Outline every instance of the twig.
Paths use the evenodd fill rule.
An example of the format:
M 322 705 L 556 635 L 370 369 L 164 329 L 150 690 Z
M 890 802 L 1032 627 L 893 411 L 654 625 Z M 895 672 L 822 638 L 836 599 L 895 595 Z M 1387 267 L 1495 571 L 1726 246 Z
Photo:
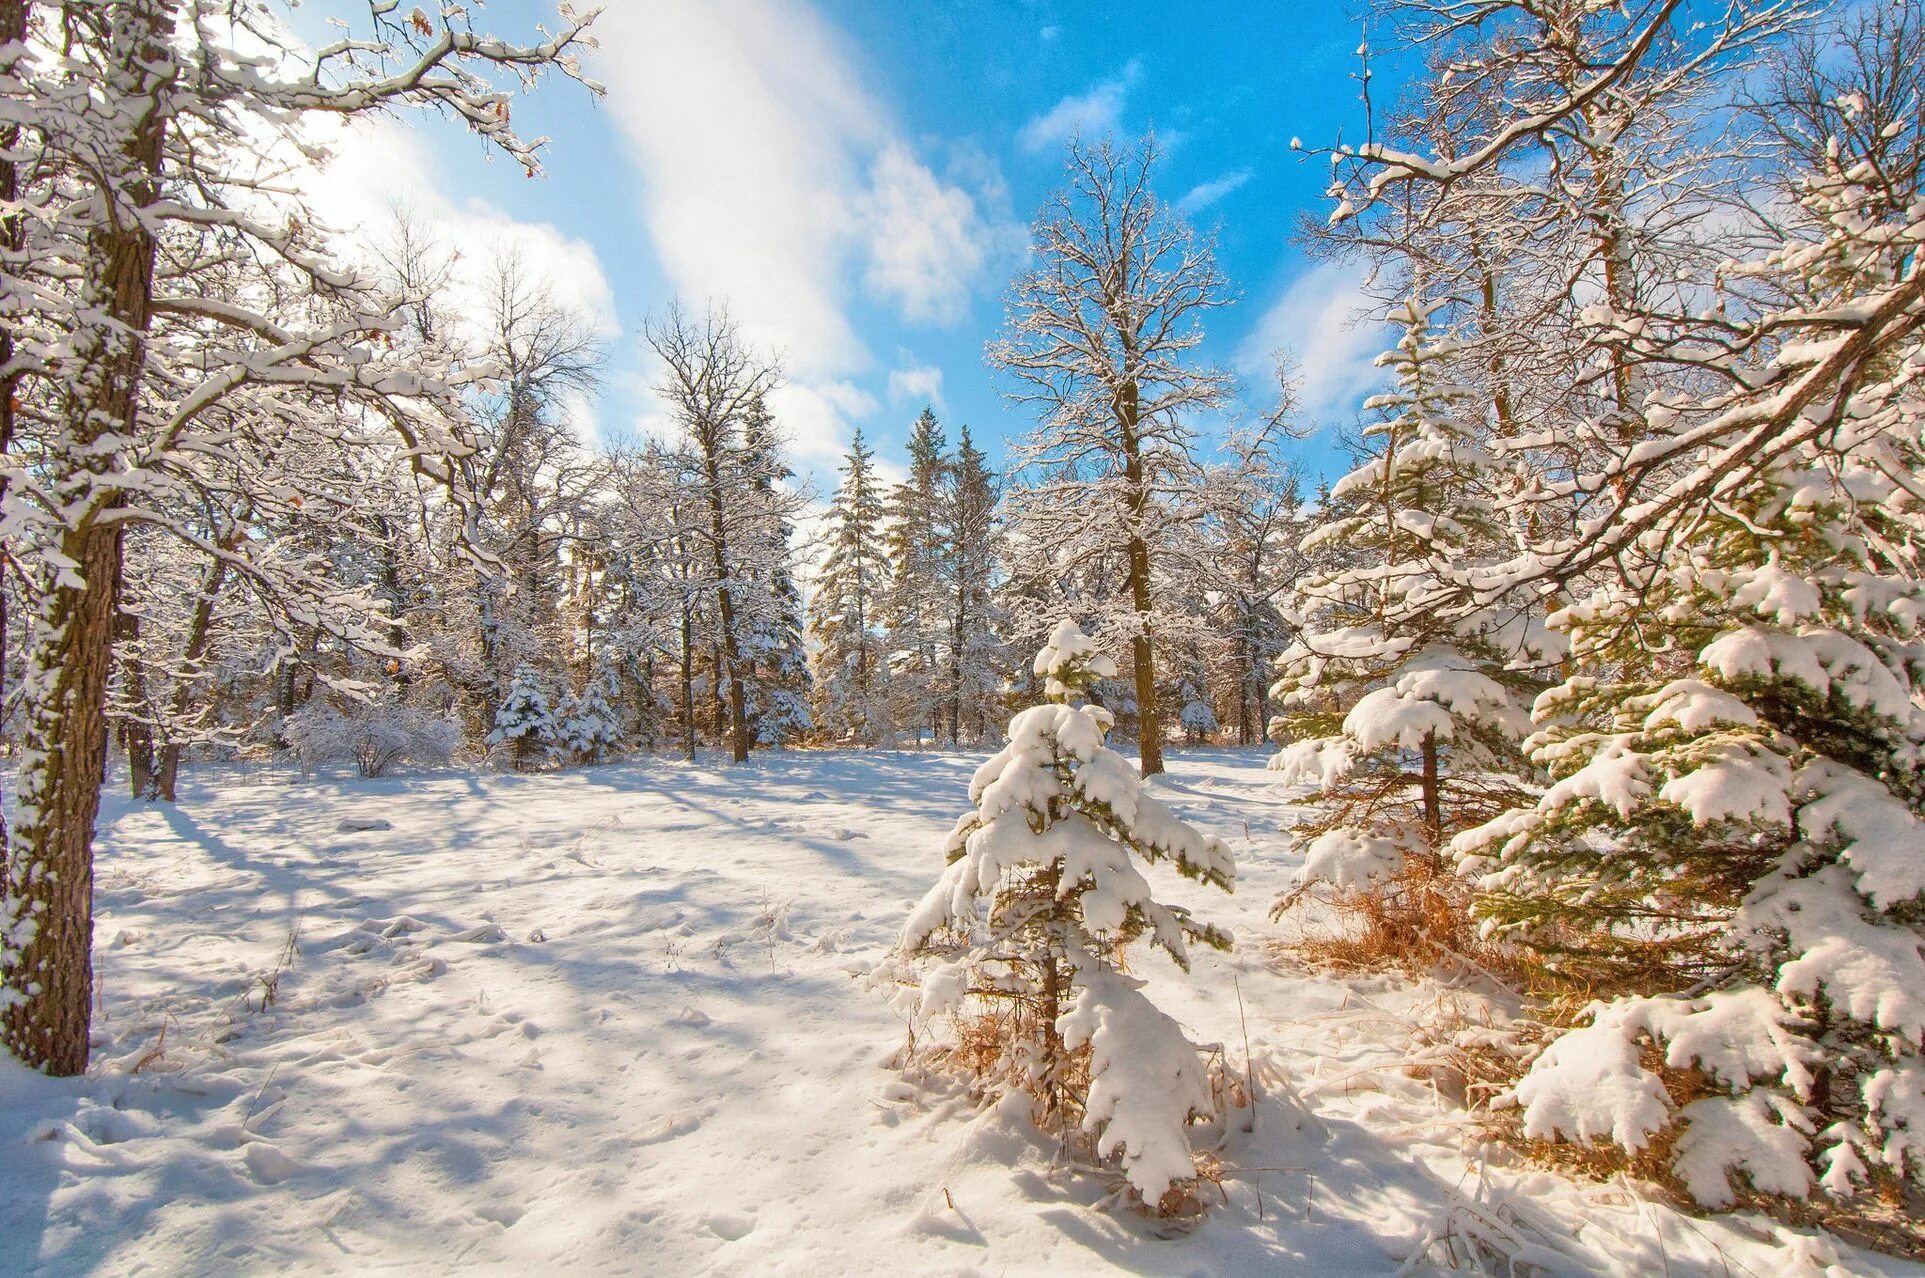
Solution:
M 1246 1056 L 1246 1086 L 1248 1094 L 1249 1115 L 1243 1129 L 1247 1133 L 1254 1133 L 1256 1129 L 1257 1101 L 1257 1084 L 1253 1067 L 1253 1061 L 1247 1027 L 1247 1019 L 1240 987 L 1240 973 L 1233 973 L 1233 984 L 1238 1004 L 1240 1024 Z

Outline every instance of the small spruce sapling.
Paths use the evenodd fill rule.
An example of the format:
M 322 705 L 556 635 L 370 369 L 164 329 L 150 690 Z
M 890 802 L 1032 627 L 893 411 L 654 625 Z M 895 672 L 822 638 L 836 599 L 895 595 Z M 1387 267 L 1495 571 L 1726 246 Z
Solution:
M 495 716 L 495 727 L 486 740 L 489 746 L 511 744 L 514 767 L 519 771 L 530 770 L 552 756 L 558 732 L 556 722 L 536 671 L 529 665 L 523 664 L 517 667 L 509 690 Z
M 610 702 L 609 691 L 610 675 L 599 671 L 587 684 L 581 694 L 564 698 L 560 710 L 560 743 L 570 756 L 584 763 L 601 763 L 621 744 L 621 718 Z
M 1189 826 L 1149 793 L 1131 763 L 1104 744 L 1112 714 L 1080 701 L 1090 686 L 1117 669 L 1071 621 L 1063 621 L 1034 661 L 1050 702 L 1019 713 L 1010 724 L 1007 746 L 978 769 L 970 784 L 974 809 L 960 818 L 946 845 L 949 868 L 913 911 L 900 940 L 902 955 L 937 959 L 922 975 L 916 1012 L 922 1019 L 961 1011 L 966 999 L 978 1000 L 996 1042 L 985 1080 L 1034 1097 L 1044 1128 L 1092 1136 L 1097 1157 L 1118 1159 L 1129 1184 L 1153 1210 L 1173 1186 L 1195 1174 L 1186 1124 L 1214 1107 L 1206 1070 L 1178 1024 L 1144 997 L 1144 982 L 1122 973 L 1125 946 L 1145 936 L 1187 972 L 1190 941 L 1228 950 L 1230 934 L 1156 900 L 1137 862 L 1170 861 L 1181 874 L 1230 891 L 1235 867 L 1227 845 Z

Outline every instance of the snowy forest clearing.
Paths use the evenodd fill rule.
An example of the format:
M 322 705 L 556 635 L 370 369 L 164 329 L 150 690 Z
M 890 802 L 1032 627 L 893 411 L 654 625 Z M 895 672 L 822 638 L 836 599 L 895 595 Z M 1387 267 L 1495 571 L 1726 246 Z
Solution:
M 905 1028 L 867 974 L 939 869 L 941 841 L 964 801 L 976 754 L 818 753 L 758 756 L 749 772 L 655 762 L 532 776 L 453 772 L 380 780 L 298 780 L 291 774 L 191 778 L 177 807 L 108 800 L 101 827 L 94 1068 L 79 1079 L 52 1079 L 0 1064 L 0 1272 L 484 1271 L 537 1264 L 578 1272 L 1387 1273 L 1473 1266 L 1471 1239 L 1555 1273 L 1925 1273 L 1742 1213 L 1709 1221 L 1680 1215 L 1623 1183 L 1582 1185 L 1530 1167 L 1495 1145 L 1481 1170 L 1476 1123 L 1401 1070 L 1412 1012 L 1437 997 L 1436 988 L 1305 973 L 1271 955 L 1267 910 L 1297 864 L 1279 831 L 1294 815 L 1261 750 L 1179 753 L 1162 788 L 1176 808 L 1233 846 L 1241 875 L 1235 897 L 1181 885 L 1237 936 L 1233 954 L 1198 953 L 1193 977 L 1139 955 L 1153 998 L 1241 1070 L 1246 1032 L 1261 1091 L 1254 1135 L 1234 1113 L 1224 1125 L 1222 1196 L 1194 1232 L 1163 1240 L 1137 1212 L 1101 1208 L 1114 1180 L 1065 1169 L 1028 1125 L 1021 1098 L 980 1114 L 958 1085 L 893 1066 Z

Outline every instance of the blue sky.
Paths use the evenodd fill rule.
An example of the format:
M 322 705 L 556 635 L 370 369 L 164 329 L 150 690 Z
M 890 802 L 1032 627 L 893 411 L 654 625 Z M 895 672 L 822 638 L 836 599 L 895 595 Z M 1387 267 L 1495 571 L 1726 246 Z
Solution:
M 1192 5 L 1181 14 L 1157 4 L 959 3 L 874 4 L 873 0 L 613 0 L 596 26 L 602 47 L 586 59 L 606 98 L 554 78 L 515 110 L 524 132 L 551 134 L 545 181 L 529 181 L 445 123 L 392 127 L 384 138 L 345 146 L 334 192 L 349 218 L 394 195 L 432 206 L 464 246 L 517 236 L 566 295 L 601 313 L 612 360 L 591 427 L 612 437 L 659 419 L 640 342 L 641 321 L 671 298 L 726 300 L 754 337 L 785 352 L 791 387 L 777 405 L 803 466 L 824 478 L 858 424 L 891 462 L 925 399 L 953 426 L 966 420 L 994 454 L 1030 420 L 997 396 L 982 350 L 1001 322 L 1003 288 L 1021 264 L 1026 224 L 1061 173 L 1063 142 L 1072 131 L 1131 139 L 1153 128 L 1167 150 L 1158 189 L 1219 235 L 1219 259 L 1238 300 L 1212 317 L 1206 355 L 1261 384 L 1271 347 L 1290 346 L 1303 364 L 1311 412 L 1333 424 L 1349 421 L 1380 338 L 1345 326 L 1355 274 L 1309 261 L 1290 238 L 1300 210 L 1325 211 L 1326 162 L 1291 153 L 1292 136 L 1313 145 L 1357 137 L 1356 28 L 1339 4 Z M 503 35 L 526 31 L 549 11 L 531 0 L 495 0 L 480 19 Z M 1327 434 L 1303 446 L 1312 468 L 1329 470 L 1337 458 Z

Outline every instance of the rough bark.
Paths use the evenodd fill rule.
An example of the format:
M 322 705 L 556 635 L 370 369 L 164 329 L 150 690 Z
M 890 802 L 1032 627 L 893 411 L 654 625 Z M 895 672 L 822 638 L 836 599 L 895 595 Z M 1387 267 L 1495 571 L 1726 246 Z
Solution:
M 65 468 L 57 485 L 88 496 L 59 537 L 61 553 L 78 571 L 50 585 L 31 630 L 23 701 L 26 719 L 19 820 L 8 865 L 7 897 L 19 947 L 7 970 L 7 1004 L 0 1027 L 6 1046 L 24 1062 L 54 1075 L 79 1074 L 87 1066 L 92 999 L 92 836 L 104 774 L 108 730 L 106 693 L 119 609 L 124 540 L 111 497 L 99 496 L 88 475 L 107 464 L 87 447 L 109 431 L 134 433 L 152 295 L 156 243 L 128 207 L 154 203 L 166 121 L 160 102 L 174 15 L 165 0 L 151 0 L 107 12 L 109 75 L 121 81 L 129 101 L 143 103 L 130 128 L 121 158 L 133 180 L 103 193 L 116 214 L 89 233 L 83 295 L 106 315 L 84 323 L 75 342 L 74 376 L 66 390 L 65 411 L 73 445 L 48 465 Z
M 1443 838 L 1443 816 L 1441 808 L 1441 792 L 1438 744 L 1434 732 L 1425 734 L 1422 750 L 1421 796 L 1428 851 L 1433 867 L 1441 864 L 1441 849 Z
M 680 624 L 680 678 L 681 710 L 685 757 L 692 763 L 696 757 L 696 726 L 693 687 L 693 673 L 694 657 L 692 608 L 684 601 Z
M 128 764 L 129 797 L 135 801 L 151 800 L 155 793 L 155 751 L 151 725 L 142 716 L 122 719 L 119 735 Z M 132 706 L 136 716 L 144 715 L 147 711 L 144 672 L 138 661 L 122 663 L 122 685 L 126 702 Z M 141 622 L 138 616 L 122 610 L 116 620 L 115 638 L 118 651 L 124 652 L 139 639 Z

